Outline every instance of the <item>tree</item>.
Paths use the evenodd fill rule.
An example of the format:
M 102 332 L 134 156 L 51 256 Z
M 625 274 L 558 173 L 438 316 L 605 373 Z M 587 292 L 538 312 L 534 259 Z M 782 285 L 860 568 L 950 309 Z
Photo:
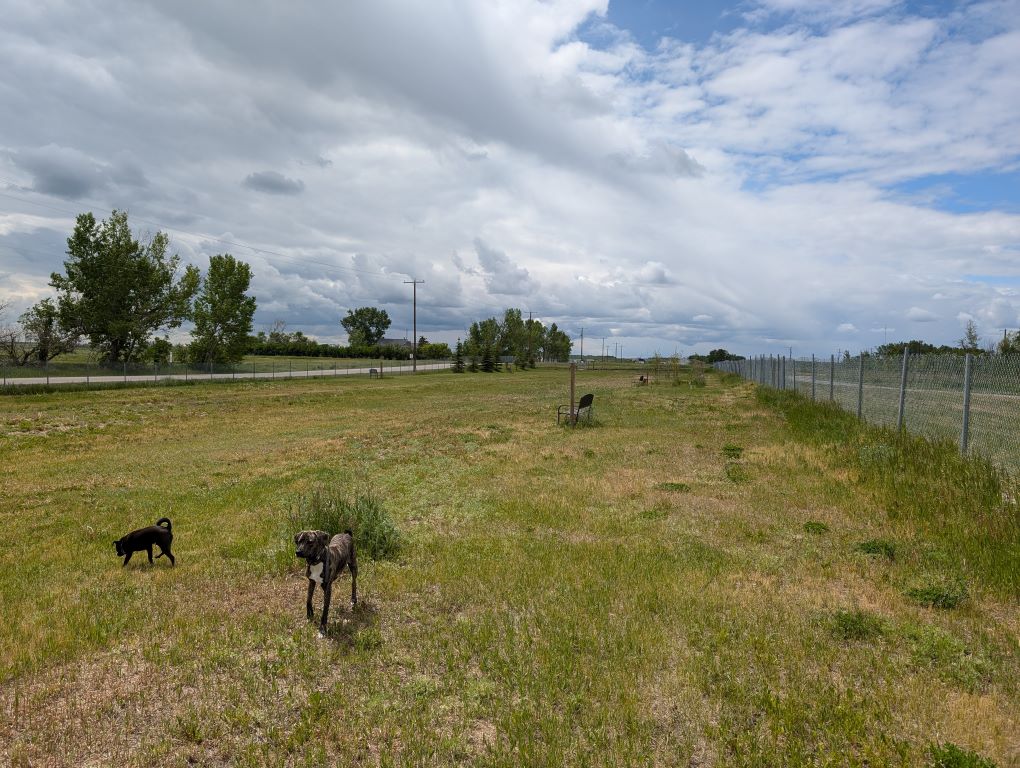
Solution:
M 965 329 L 964 337 L 958 341 L 961 349 L 972 354 L 980 354 L 980 337 L 978 333 L 976 325 L 973 319 L 968 319 Z
M 455 349 L 453 366 L 452 367 L 452 371 L 456 373 L 463 373 L 465 370 L 465 366 L 463 356 L 463 347 L 460 339 L 458 339 Z
M 545 359 L 561 362 L 569 360 L 572 343 L 568 335 L 564 332 L 557 328 L 556 323 L 552 323 L 546 332 L 543 343 L 544 355 Z
M 361 307 L 355 310 L 348 310 L 346 317 L 341 320 L 341 324 L 349 334 L 349 342 L 351 346 L 375 346 L 384 336 L 386 331 L 390 326 L 391 322 L 387 312 L 373 307 Z
M 1004 331 L 1003 339 L 998 344 L 997 348 L 998 354 L 1010 355 L 1020 354 L 1020 330 L 1012 333 Z
M 194 306 L 193 317 L 195 327 L 192 332 L 191 359 L 196 362 L 233 363 L 242 360 L 248 346 L 248 337 L 252 329 L 252 320 L 256 307 L 256 298 L 246 294 L 251 282 L 251 269 L 247 263 L 237 260 L 228 254 L 210 256 L 210 264 Z
M 34 305 L 18 318 L 24 333 L 24 340 L 30 349 L 28 359 L 34 359 L 41 363 L 45 363 L 61 354 L 73 351 L 79 337 L 77 333 L 62 326 L 57 307 L 49 297 Z
M 175 328 L 190 316 L 191 301 L 198 289 L 200 277 L 197 267 L 188 266 L 178 280 L 179 256 L 167 254 L 169 238 L 159 231 L 145 244 L 132 237 L 126 212 L 114 211 L 109 219 L 97 223 L 92 213 L 78 215 L 73 235 L 67 241 L 68 258 L 64 263 L 66 274 L 52 273 L 50 283 L 58 292 L 59 319 L 61 326 L 70 332 L 88 336 L 92 346 L 100 351 L 102 362 L 109 364 L 138 357 L 155 331 L 161 328 Z

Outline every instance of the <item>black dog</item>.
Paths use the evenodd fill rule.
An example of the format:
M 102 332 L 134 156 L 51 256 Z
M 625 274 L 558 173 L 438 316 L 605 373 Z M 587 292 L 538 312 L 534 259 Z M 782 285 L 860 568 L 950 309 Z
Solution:
M 320 584 L 324 594 L 323 609 L 320 624 L 320 633 L 325 634 L 331 598 L 332 582 L 339 578 L 344 568 L 349 568 L 352 578 L 352 607 L 357 605 L 357 593 L 356 589 L 357 567 L 352 531 L 348 529 L 342 534 L 334 535 L 331 540 L 328 532 L 317 530 L 304 530 L 295 535 L 296 556 L 307 560 L 306 576 L 308 580 L 306 606 L 306 614 L 309 621 L 313 618 L 312 600 L 316 583 Z
M 123 566 L 127 566 L 134 552 L 145 550 L 148 555 L 148 563 L 153 564 L 153 544 L 157 545 L 161 551 L 157 557 L 167 556 L 173 566 L 176 562 L 170 548 L 173 537 L 171 526 L 171 522 L 168 518 L 164 517 L 159 519 L 155 525 L 133 531 L 114 542 L 118 556 L 124 556 Z

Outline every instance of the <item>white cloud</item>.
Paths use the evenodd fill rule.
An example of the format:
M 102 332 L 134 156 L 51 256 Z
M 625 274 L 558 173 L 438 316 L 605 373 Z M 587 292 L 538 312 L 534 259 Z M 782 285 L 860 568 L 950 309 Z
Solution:
M 926 323 L 933 322 L 939 319 L 935 313 L 925 309 L 914 306 L 910 308 L 906 313 L 906 318 L 914 322 Z
M 204 267 L 209 254 L 230 250 L 253 264 L 260 323 L 279 318 L 328 338 L 337 336 L 345 309 L 375 302 L 389 311 L 396 326 L 410 322 L 408 278 L 425 279 L 418 293 L 419 330 L 455 338 L 471 321 L 516 305 L 576 334 L 618 336 L 634 353 L 719 347 L 765 353 L 778 345 L 823 351 L 853 334 L 870 346 L 904 318 L 923 323 L 932 342 L 956 339 L 955 313 L 968 312 L 991 326 L 1020 314 L 1020 296 L 963 276 L 1013 274 L 1020 240 L 1020 216 L 1008 211 L 944 212 L 887 185 L 928 175 L 1016 167 L 1020 154 L 1020 102 L 1015 98 L 1020 59 L 1020 3 L 1014 0 L 966 5 L 920 17 L 896 2 L 775 0 L 753 6 L 751 22 L 702 44 L 669 40 L 650 53 L 621 33 L 599 50 L 576 35 L 579 25 L 606 15 L 606 0 L 578 0 L 410 5 L 390 0 L 367 4 L 312 3 L 284 14 L 240 13 L 228 6 L 190 1 L 138 4 L 102 24 L 87 6 L 12 7 L 0 31 L 0 65 L 13 79 L 0 93 L 0 182 L 0 211 L 0 273 L 18 275 L 17 302 L 44 294 L 50 271 L 59 268 L 74 213 L 126 208 L 137 228 L 168 227 L 181 256 Z M 938 296 L 938 316 L 925 307 Z M 249 243 L 257 252 L 221 241 Z

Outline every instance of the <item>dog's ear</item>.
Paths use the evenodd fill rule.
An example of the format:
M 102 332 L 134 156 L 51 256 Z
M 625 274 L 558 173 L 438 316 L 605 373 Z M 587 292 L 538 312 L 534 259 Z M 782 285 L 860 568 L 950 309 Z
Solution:
M 301 534 L 299 533 L 294 535 L 294 540 L 295 546 L 299 544 Z

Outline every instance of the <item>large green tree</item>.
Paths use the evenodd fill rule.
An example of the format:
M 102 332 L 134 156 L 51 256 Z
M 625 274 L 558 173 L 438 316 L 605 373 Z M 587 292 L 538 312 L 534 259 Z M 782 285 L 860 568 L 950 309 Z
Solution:
M 229 254 L 210 256 L 210 265 L 195 302 L 193 313 L 194 329 L 192 333 L 191 356 L 194 361 L 205 363 L 230 363 L 240 361 L 246 352 L 252 327 L 252 320 L 256 307 L 256 298 L 246 294 L 251 284 L 251 269 L 247 263 L 237 260 Z
M 346 317 L 341 320 L 341 324 L 349 334 L 350 346 L 374 346 L 383 338 L 391 323 L 388 313 L 384 310 L 372 307 L 361 307 L 354 310 L 348 310 Z
M 197 267 L 189 266 L 178 276 L 179 256 L 168 254 L 169 238 L 159 231 L 145 244 L 132 236 L 126 212 L 114 211 L 109 219 L 98 223 L 92 213 L 78 215 L 73 235 L 68 240 L 67 259 L 64 264 L 66 274 L 52 273 L 51 284 L 58 292 L 59 319 L 63 328 L 88 337 L 106 364 L 133 360 L 141 355 L 153 333 L 158 329 L 177 327 L 190 316 L 191 302 L 199 286 L 200 276 Z

